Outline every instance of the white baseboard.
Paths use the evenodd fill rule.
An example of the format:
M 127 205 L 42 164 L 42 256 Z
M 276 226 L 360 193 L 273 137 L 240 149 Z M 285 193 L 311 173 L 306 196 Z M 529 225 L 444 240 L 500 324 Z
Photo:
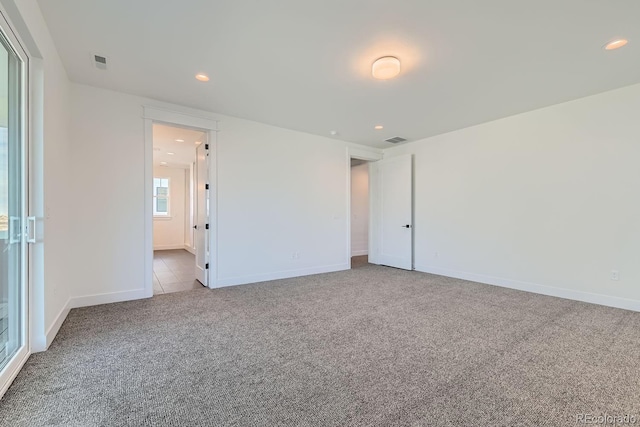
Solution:
M 145 289 L 137 289 L 137 290 L 108 293 L 84 296 L 80 297 L 71 297 L 69 304 L 70 308 L 76 308 L 127 301 L 148 298 Z
M 60 328 L 67 317 L 71 309 L 70 304 L 71 299 L 69 298 L 56 317 L 53 323 L 49 328 L 46 333 L 46 346 L 44 350 L 48 349 L 58 332 L 59 332 Z
M 361 256 L 368 255 L 368 250 L 364 249 L 366 250 L 356 250 L 352 251 L 351 257 L 352 256 Z
M 349 264 L 338 264 L 326 266 L 315 267 L 304 269 L 283 271 L 264 274 L 218 279 L 216 283 L 209 287 L 216 288 L 239 285 L 262 282 L 310 275 L 347 270 L 351 268 L 350 262 Z
M 154 244 L 153 250 L 169 250 L 186 249 L 184 244 L 179 245 L 175 244 L 177 245 L 161 245 L 155 246 Z
M 31 351 L 33 353 L 41 352 L 47 350 L 55 338 L 71 309 L 89 306 L 147 298 L 144 288 L 139 290 L 109 293 L 69 298 L 66 303 L 60 311 L 44 336 L 37 338 L 32 342 Z
M 184 245 L 183 249 L 184 249 L 194 255 L 195 255 L 195 248 L 188 245 Z
M 67 317 L 71 309 L 70 304 L 70 300 L 69 298 L 55 318 L 53 322 L 43 336 L 36 337 L 31 344 L 31 352 L 36 353 L 46 351 L 54 340 L 64 321 Z
M 466 272 L 453 271 L 432 266 L 420 265 L 416 265 L 415 270 L 417 271 L 461 279 L 535 293 L 584 302 L 623 309 L 640 312 L 640 301 L 636 300 L 594 293 L 550 286 L 527 282 Z

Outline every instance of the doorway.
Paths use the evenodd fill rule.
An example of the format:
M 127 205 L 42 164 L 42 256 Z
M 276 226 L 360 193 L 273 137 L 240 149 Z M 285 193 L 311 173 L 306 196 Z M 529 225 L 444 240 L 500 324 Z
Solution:
M 217 159 L 216 153 L 217 143 L 217 121 L 201 116 L 197 116 L 153 106 L 144 106 L 144 134 L 145 158 L 144 169 L 145 207 L 144 211 L 145 259 L 144 293 L 146 297 L 152 297 L 154 293 L 154 238 L 153 234 L 154 224 L 153 218 L 154 170 L 154 145 L 153 141 L 154 125 L 160 124 L 178 128 L 203 132 L 206 136 L 206 141 L 202 147 L 208 155 L 203 157 L 207 160 L 206 183 L 205 187 L 206 200 L 198 206 L 206 209 L 208 223 L 192 224 L 191 230 L 202 230 L 206 244 L 206 248 L 202 248 L 201 256 L 195 258 L 201 260 L 203 268 L 207 270 L 204 279 L 205 286 L 214 288 L 217 284 Z M 197 242 L 194 250 L 198 255 L 198 247 Z M 175 137 L 173 142 L 180 142 L 175 140 L 184 138 Z M 197 235 L 193 237 L 193 242 L 197 241 Z M 194 182 L 194 192 L 196 191 Z
M 351 241 L 351 268 L 353 269 L 362 267 L 368 265 L 369 243 L 369 162 L 361 159 L 350 158 L 350 168 L 351 191 L 350 195 L 351 233 L 350 237 Z
M 153 136 L 153 183 L 152 202 L 153 224 L 153 295 L 192 290 L 207 286 L 206 261 L 209 252 L 206 234 L 209 213 L 208 204 L 208 142 L 207 131 L 160 123 L 154 123 L 152 128 Z

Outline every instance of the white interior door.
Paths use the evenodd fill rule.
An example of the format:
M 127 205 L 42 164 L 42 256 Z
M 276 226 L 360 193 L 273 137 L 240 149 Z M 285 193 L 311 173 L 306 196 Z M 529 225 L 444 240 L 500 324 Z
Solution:
M 208 144 L 202 143 L 196 147 L 195 182 L 195 215 L 194 236 L 196 265 L 195 266 L 196 279 L 201 282 L 204 286 L 208 286 L 209 232 L 208 234 L 209 222 L 209 193 L 208 189 L 209 163 L 209 155 Z
M 382 160 L 376 163 L 377 180 L 376 187 L 376 206 L 377 226 L 374 230 L 374 238 L 377 243 L 377 255 L 374 262 L 380 264 L 403 269 L 411 270 L 413 265 L 412 196 L 412 155 L 405 155 Z

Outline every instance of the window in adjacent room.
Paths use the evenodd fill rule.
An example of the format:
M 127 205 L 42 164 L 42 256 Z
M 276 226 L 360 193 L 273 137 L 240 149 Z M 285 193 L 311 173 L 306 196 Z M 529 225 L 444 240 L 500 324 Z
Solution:
M 169 178 L 154 178 L 153 193 L 153 215 L 157 217 L 169 217 Z

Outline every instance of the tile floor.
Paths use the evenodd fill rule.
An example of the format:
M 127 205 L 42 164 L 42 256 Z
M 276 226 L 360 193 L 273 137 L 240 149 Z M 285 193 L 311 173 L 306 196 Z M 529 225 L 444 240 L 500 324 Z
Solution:
M 185 250 L 164 250 L 160 251 L 154 251 L 154 276 L 153 281 L 154 295 L 159 294 L 177 292 L 201 288 L 204 286 L 195 279 L 195 256 Z
M 351 259 L 351 268 L 353 269 L 362 267 L 368 265 L 368 257 L 369 256 L 366 255 L 362 256 L 353 256 Z

